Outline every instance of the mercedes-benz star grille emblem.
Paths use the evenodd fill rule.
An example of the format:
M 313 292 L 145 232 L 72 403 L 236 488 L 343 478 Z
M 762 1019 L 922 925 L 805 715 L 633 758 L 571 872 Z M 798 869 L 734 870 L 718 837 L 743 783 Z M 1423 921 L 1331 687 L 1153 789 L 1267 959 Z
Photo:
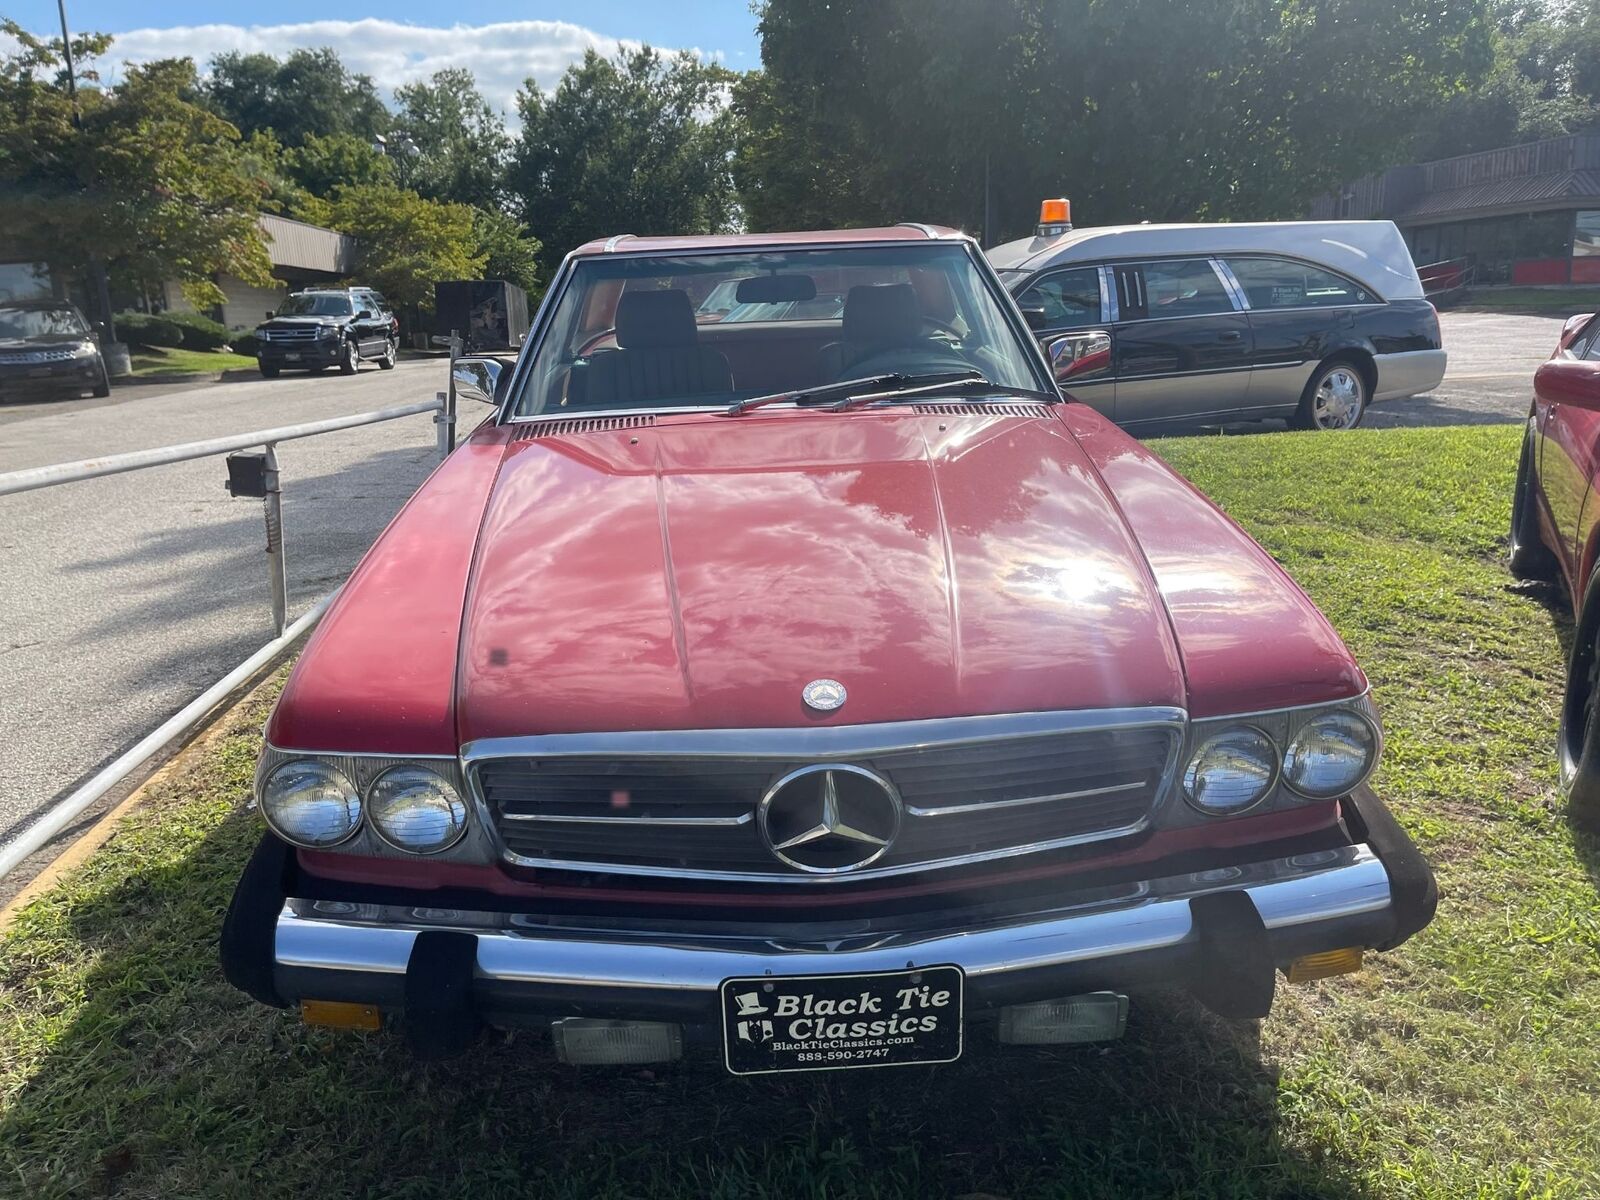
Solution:
M 802 697 L 805 704 L 813 709 L 820 711 L 831 711 L 839 709 L 844 703 L 847 697 L 845 685 L 836 680 L 824 678 L 811 681 L 803 688 Z
M 777 859 L 799 870 L 814 873 L 845 872 L 867 866 L 886 853 L 898 832 L 901 820 L 901 802 L 891 783 L 868 769 L 842 764 L 822 764 L 799 768 L 776 781 L 762 798 L 758 810 L 758 826 L 768 847 Z

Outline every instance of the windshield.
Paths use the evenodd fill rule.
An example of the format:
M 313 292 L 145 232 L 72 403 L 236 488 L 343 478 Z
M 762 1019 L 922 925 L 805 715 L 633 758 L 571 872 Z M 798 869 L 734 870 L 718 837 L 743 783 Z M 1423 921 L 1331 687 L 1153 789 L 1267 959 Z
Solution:
M 1002 390 L 1035 390 L 1047 385 L 1036 373 L 1031 349 L 1006 320 L 991 285 L 960 243 L 660 256 L 608 256 L 579 260 L 558 298 L 513 408 L 513 415 L 637 408 L 706 407 L 880 374 L 982 376 Z
M 74 309 L 64 307 L 60 308 L 0 308 L 0 338 L 25 338 L 55 335 L 69 335 L 86 336 L 88 331 L 82 319 Z
M 348 297 L 337 294 L 300 294 L 287 297 L 277 311 L 278 316 L 316 315 L 323 316 L 346 316 L 352 313 L 352 305 Z

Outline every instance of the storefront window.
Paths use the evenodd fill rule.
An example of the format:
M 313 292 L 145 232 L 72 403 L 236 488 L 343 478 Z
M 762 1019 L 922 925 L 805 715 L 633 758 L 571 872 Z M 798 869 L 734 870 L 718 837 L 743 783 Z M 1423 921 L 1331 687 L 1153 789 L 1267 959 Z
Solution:
M 1588 210 L 1576 212 L 1576 227 L 1573 248 L 1573 257 L 1600 256 L 1600 211 Z

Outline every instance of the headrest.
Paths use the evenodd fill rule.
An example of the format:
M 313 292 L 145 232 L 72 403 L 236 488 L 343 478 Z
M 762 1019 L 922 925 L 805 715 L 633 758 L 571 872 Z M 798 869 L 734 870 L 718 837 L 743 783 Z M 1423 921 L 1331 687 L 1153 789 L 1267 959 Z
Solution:
M 663 348 L 691 346 L 697 343 L 697 332 L 692 305 L 686 291 L 676 290 L 645 290 L 624 292 L 618 303 L 615 321 L 616 340 L 619 347 L 626 349 Z
M 922 333 L 920 308 L 914 288 L 908 283 L 850 287 L 843 310 L 842 335 L 847 342 L 871 344 L 903 344 L 915 341 Z

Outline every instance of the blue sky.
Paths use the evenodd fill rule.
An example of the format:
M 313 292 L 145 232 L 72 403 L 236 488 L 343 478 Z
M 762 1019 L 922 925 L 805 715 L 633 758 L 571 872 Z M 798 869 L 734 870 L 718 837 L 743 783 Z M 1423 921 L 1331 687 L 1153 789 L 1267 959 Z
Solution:
M 127 0 L 68 0 L 68 13 L 74 32 L 93 30 L 121 35 L 101 71 L 113 79 L 122 62 L 185 54 L 202 62 L 223 49 L 260 50 L 280 55 L 295 46 L 332 45 L 352 68 L 369 73 L 384 91 L 445 66 L 468 66 L 478 77 L 480 86 L 495 107 L 511 112 L 511 97 L 523 78 L 531 75 L 547 89 L 588 46 L 610 54 L 622 42 L 646 42 L 665 48 L 690 48 L 739 70 L 759 65 L 759 46 L 749 0 L 696 0 L 692 3 L 639 0 L 565 0 L 526 5 L 457 0 L 447 3 L 394 0 L 372 10 L 342 10 L 322 0 L 276 0 L 270 5 L 219 6 L 214 0 L 160 0 L 156 3 L 131 3 Z M 34 34 L 59 35 L 55 0 L 8 0 L 5 13 Z

